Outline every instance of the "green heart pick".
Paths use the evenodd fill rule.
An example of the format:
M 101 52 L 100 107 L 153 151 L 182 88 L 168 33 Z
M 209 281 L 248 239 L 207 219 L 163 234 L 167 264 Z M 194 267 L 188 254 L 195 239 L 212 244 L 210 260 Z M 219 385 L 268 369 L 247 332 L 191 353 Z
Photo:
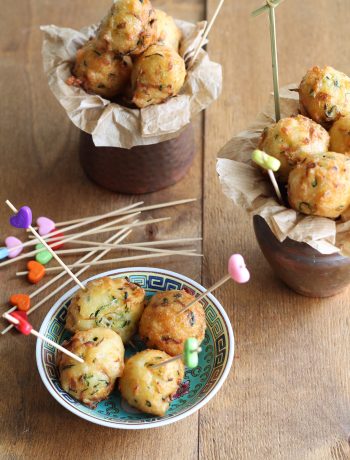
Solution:
M 36 250 L 39 250 L 35 257 L 36 261 L 43 265 L 45 265 L 49 262 L 50 262 L 53 257 L 52 255 L 45 247 L 42 243 L 40 243 L 35 246 Z

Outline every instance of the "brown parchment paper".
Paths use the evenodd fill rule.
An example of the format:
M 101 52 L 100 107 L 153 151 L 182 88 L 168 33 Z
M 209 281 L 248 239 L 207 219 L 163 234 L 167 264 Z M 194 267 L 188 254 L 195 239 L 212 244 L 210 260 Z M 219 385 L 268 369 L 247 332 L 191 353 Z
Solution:
M 222 86 L 222 70 L 220 65 L 210 60 L 208 54 L 202 49 L 197 61 L 188 72 L 185 83 L 179 95 L 162 104 L 148 107 L 143 109 L 129 108 L 110 101 L 99 96 L 86 93 L 83 89 L 67 85 L 66 80 L 71 74 L 71 69 L 75 59 L 76 51 L 90 38 L 94 36 L 98 25 L 89 26 L 78 31 L 68 28 L 61 28 L 54 25 L 41 26 L 44 36 L 42 53 L 44 68 L 52 92 L 66 111 L 67 115 L 75 125 L 84 131 L 91 134 L 95 145 L 128 148 L 138 145 L 154 144 L 177 137 L 186 127 L 195 115 L 206 108 L 219 97 Z M 175 21 L 183 34 L 179 53 L 188 62 L 201 38 L 202 33 L 206 25 L 206 21 L 199 22 L 195 25 L 184 21 Z
M 274 99 L 271 93 L 268 103 L 263 112 L 259 114 L 255 122 L 245 131 L 238 134 L 225 145 L 219 153 L 219 157 L 217 161 L 217 170 L 223 191 L 235 204 L 244 208 L 252 215 L 260 215 L 267 223 L 278 240 L 282 242 L 288 237 L 296 241 L 306 243 L 324 255 L 340 252 L 344 256 L 350 256 L 350 210 L 345 211 L 340 221 L 314 216 L 307 216 L 282 205 L 278 201 L 268 176 L 263 174 L 257 167 L 253 166 L 250 159 L 252 151 L 257 148 L 260 136 L 265 127 L 275 123 L 274 112 Z M 281 117 L 287 117 L 299 113 L 298 93 L 290 90 L 297 88 L 298 84 L 292 84 L 281 89 L 280 93 L 281 101 Z

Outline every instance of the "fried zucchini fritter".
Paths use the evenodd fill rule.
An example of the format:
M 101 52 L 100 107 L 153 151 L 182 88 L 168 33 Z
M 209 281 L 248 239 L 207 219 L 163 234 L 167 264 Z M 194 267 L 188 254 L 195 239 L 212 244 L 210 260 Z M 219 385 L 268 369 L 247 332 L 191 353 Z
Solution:
M 110 328 L 120 335 L 124 343 L 128 342 L 136 330 L 144 308 L 144 303 L 145 293 L 142 288 L 124 278 L 120 278 L 112 279 L 108 277 L 103 277 L 89 282 L 85 291 L 79 290 L 73 298 L 69 306 L 66 321 L 66 328 L 72 332 L 90 329 L 94 327 L 103 327 Z
M 107 50 L 102 42 L 97 40 L 89 40 L 82 48 L 77 51 L 75 65 L 73 71 L 74 77 L 68 80 L 68 83 L 83 87 L 87 92 L 100 95 L 107 98 L 112 98 L 122 93 L 126 87 L 130 78 L 132 65 L 130 58 L 119 56 L 112 52 Z
M 116 380 L 123 373 L 124 367 L 124 347 L 120 336 L 112 330 L 104 328 L 94 328 L 89 330 L 77 332 L 64 346 L 69 350 L 83 359 L 85 363 L 80 363 L 63 353 L 58 352 L 57 363 L 61 388 L 78 400 L 91 407 L 95 407 L 97 403 L 107 398 L 114 388 Z
M 201 303 L 197 302 L 187 310 L 180 314 L 177 313 L 185 306 L 195 298 L 184 290 L 172 290 L 170 291 L 159 292 L 152 297 L 149 303 L 146 307 L 140 321 L 139 334 L 148 347 L 161 350 L 173 356 L 182 354 L 186 339 L 193 337 L 197 339 L 200 345 L 205 336 L 206 324 L 206 319 L 204 309 Z
M 121 55 L 137 55 L 146 50 L 149 46 L 157 41 L 157 31 L 155 10 L 153 8 L 149 0 L 116 0 L 109 13 L 102 22 L 97 34 L 99 39 L 106 42 L 109 50 Z
M 157 41 L 162 44 L 172 47 L 178 53 L 180 41 L 182 37 L 182 33 L 176 24 L 174 19 L 163 11 L 156 8 L 157 30 Z
M 142 108 L 163 102 L 169 98 L 178 94 L 184 83 L 186 75 L 185 62 L 173 48 L 168 46 L 158 44 L 151 46 L 141 55 L 135 60 L 132 73 L 133 102 L 137 107 Z
M 281 166 L 277 173 L 280 180 L 286 182 L 291 170 L 296 164 L 298 156 L 301 152 L 308 153 L 323 153 L 329 151 L 329 135 L 323 127 L 310 119 L 301 115 L 293 117 L 283 118 L 277 123 L 265 129 L 260 140 L 259 149 L 276 158 L 281 162 Z
M 155 364 L 170 358 L 166 353 L 156 350 L 145 350 L 136 354 L 126 361 L 124 373 L 119 381 L 119 388 L 124 399 L 132 406 L 144 412 L 159 416 L 164 416 L 169 407 L 172 397 L 177 391 L 180 384 L 184 377 L 184 366 L 181 359 L 171 362 L 165 365 L 154 368 L 150 367 L 151 364 Z
M 301 110 L 307 114 L 315 121 L 326 126 L 343 116 L 350 115 L 350 78 L 346 75 L 329 66 L 322 68 L 315 66 L 308 71 L 302 80 L 299 89 L 299 94 Z
M 339 153 L 350 154 L 350 115 L 342 117 L 334 123 L 332 127 L 329 132 L 330 136 L 330 150 Z
M 289 202 L 292 208 L 305 214 L 332 218 L 336 218 L 346 210 L 350 204 L 350 158 L 342 154 L 329 152 L 322 154 L 305 154 L 300 157 L 300 161 L 296 167 L 290 172 L 288 183 L 288 194 Z

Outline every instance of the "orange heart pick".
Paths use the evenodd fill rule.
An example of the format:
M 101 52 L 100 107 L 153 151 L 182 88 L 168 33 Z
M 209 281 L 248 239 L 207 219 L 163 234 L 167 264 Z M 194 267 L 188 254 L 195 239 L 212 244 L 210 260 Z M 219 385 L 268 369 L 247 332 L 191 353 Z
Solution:
M 10 303 L 18 308 L 18 310 L 26 312 L 30 309 L 30 298 L 28 295 L 24 294 L 12 294 L 10 298 Z
M 32 260 L 27 263 L 28 275 L 28 279 L 31 283 L 36 284 L 44 277 L 45 273 L 45 267 L 41 264 L 34 260 Z

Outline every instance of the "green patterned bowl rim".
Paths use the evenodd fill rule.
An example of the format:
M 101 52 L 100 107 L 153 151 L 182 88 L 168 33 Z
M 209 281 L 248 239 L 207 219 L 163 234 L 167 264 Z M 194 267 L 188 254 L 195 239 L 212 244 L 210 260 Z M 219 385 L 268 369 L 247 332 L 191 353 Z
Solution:
M 197 393 L 189 398 L 192 392 L 185 393 L 172 403 L 170 408 L 165 417 L 159 417 L 147 416 L 141 413 L 138 420 L 138 415 L 133 414 L 132 419 L 114 417 L 98 414 L 72 398 L 59 387 L 56 373 L 52 370 L 55 366 L 55 349 L 37 339 L 36 350 L 36 360 L 39 373 L 42 380 L 49 393 L 65 408 L 76 415 L 90 422 L 111 428 L 126 429 L 142 429 L 159 427 L 176 422 L 196 412 L 212 399 L 219 390 L 226 379 L 232 365 L 234 354 L 234 336 L 230 321 L 224 309 L 218 300 L 211 294 L 207 294 L 202 301 L 206 313 L 208 326 L 205 340 L 202 345 L 209 342 L 213 344 L 202 348 L 211 350 L 203 357 L 207 359 L 203 364 L 210 362 L 206 367 L 211 369 L 204 376 L 193 370 L 186 370 L 185 381 L 188 377 L 188 385 L 199 379 L 202 383 L 195 386 Z M 137 282 L 147 278 L 148 283 L 152 281 L 152 288 L 145 288 L 149 292 L 156 292 L 168 288 L 177 289 L 185 287 L 195 294 L 200 294 L 206 290 L 203 286 L 191 279 L 181 274 L 168 270 L 151 267 L 131 267 L 112 270 L 90 277 L 82 283 L 85 284 L 89 281 L 104 276 L 128 276 L 133 281 Z M 50 328 L 57 320 L 56 316 L 66 305 L 79 288 L 75 286 L 58 299 L 47 314 L 40 328 L 40 332 L 54 340 L 58 337 L 62 338 L 62 333 L 57 336 Z M 218 329 L 218 321 L 222 334 L 218 337 L 214 337 Z M 161 284 L 162 279 L 169 282 L 164 289 Z M 126 409 L 122 407 L 120 411 Z

